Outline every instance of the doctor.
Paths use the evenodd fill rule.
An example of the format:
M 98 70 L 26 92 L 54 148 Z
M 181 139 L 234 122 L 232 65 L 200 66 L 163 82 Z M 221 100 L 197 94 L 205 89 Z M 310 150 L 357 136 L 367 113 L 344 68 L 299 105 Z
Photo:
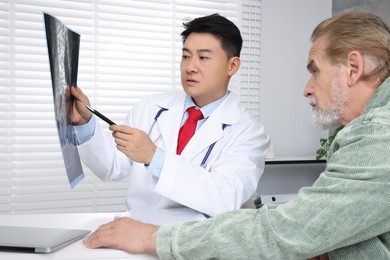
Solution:
M 71 92 L 76 100 L 71 119 L 76 126 L 80 156 L 84 163 L 101 179 L 105 181 L 122 179 L 128 177 L 128 186 L 126 202 L 129 210 L 144 210 L 180 207 L 189 207 L 210 216 L 240 208 L 255 192 L 264 169 L 264 161 L 269 145 L 269 138 L 264 131 L 263 126 L 241 107 L 237 99 L 228 89 L 229 80 L 240 68 L 240 54 L 242 43 L 240 31 L 232 22 L 217 14 L 198 18 L 184 24 L 185 29 L 182 33 L 183 43 L 181 66 L 181 81 L 184 91 L 154 95 L 142 100 L 126 117 L 123 125 L 111 125 L 112 136 L 101 128 L 92 114 L 84 106 L 90 104 L 88 97 L 78 88 L 71 88 Z M 187 120 L 190 106 L 201 111 L 201 118 L 196 123 L 196 131 L 183 149 L 178 147 L 180 129 Z

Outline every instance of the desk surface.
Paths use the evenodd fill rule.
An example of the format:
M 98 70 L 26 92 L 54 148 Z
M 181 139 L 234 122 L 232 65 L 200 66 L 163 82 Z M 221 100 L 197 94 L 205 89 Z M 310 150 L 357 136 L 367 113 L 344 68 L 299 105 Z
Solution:
M 87 229 L 94 231 L 100 225 L 113 220 L 116 215 L 115 213 L 77 213 L 73 214 L 42 214 L 20 215 L 0 215 L 0 225 L 15 226 L 47 227 L 62 228 L 78 228 Z M 111 249 L 88 249 L 82 244 L 82 240 L 79 240 L 53 253 L 47 254 L 21 253 L 5 252 L 0 252 L 0 259 L 15 260 L 56 259 L 66 260 L 93 259 L 158 259 L 157 257 L 142 255 L 132 255 L 119 250 Z

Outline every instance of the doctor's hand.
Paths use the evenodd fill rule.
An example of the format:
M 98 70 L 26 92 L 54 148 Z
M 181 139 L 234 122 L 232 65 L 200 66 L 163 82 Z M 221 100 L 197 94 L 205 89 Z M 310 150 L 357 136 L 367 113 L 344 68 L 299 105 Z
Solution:
M 141 130 L 124 125 L 112 125 L 108 128 L 113 132 L 113 136 L 117 145 L 117 149 L 122 152 L 130 159 L 137 162 L 142 163 L 149 165 L 153 157 L 156 150 L 156 146 L 145 132 Z
M 108 223 L 101 226 L 87 238 L 82 241 L 87 248 L 93 248 L 108 247 L 117 249 L 132 253 L 137 253 L 157 255 L 155 246 L 156 234 L 158 227 L 150 224 L 145 224 L 136 220 L 130 219 L 132 218 L 123 217 Z
M 82 91 L 79 87 L 70 87 L 70 90 L 71 94 L 74 98 L 74 103 L 69 118 L 70 122 L 75 125 L 80 125 L 85 124 L 91 119 L 92 115 L 92 113 L 85 107 L 86 105 L 90 106 L 90 103 L 88 98 Z

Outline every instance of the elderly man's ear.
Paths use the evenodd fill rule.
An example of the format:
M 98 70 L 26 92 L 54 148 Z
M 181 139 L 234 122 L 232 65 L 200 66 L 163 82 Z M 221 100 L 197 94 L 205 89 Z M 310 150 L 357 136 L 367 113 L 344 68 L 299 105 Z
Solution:
M 364 74 L 364 61 L 363 57 L 361 53 L 357 51 L 353 51 L 348 54 L 346 62 L 346 65 L 348 69 L 348 76 L 347 83 L 348 81 L 348 86 L 352 86 L 356 84 L 361 78 Z M 368 69 L 367 67 L 366 70 Z

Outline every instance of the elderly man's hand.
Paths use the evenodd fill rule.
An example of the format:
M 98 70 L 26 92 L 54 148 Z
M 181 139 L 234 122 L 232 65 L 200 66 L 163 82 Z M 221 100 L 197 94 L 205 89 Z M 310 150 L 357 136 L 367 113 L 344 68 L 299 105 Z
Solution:
M 158 226 L 147 224 L 141 222 L 127 217 L 123 217 L 108 223 L 101 226 L 83 241 L 84 245 L 89 248 L 94 248 L 107 247 L 122 250 L 131 253 L 150 254 L 157 255 L 155 245 L 156 233 L 158 229 Z

